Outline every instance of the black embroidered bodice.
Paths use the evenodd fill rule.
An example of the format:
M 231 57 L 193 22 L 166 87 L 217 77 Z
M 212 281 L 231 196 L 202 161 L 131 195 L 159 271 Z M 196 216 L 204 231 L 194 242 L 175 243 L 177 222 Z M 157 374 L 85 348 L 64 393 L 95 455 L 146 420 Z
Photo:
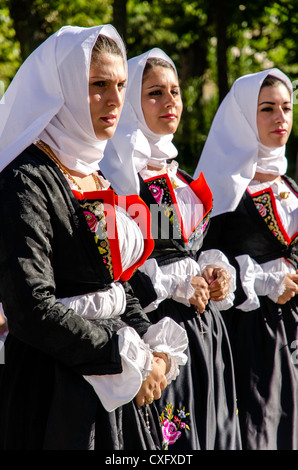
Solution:
M 155 240 L 155 248 L 152 255 L 162 261 L 163 258 L 168 260 L 174 257 L 192 256 L 195 257 L 197 253 L 202 246 L 204 235 L 209 225 L 210 216 L 212 208 L 212 195 L 202 173 L 197 180 L 194 180 L 185 173 L 180 170 L 176 173 L 185 183 L 189 184 L 191 188 L 201 201 L 204 207 L 204 214 L 202 218 L 192 230 L 189 234 L 186 233 L 171 180 L 167 174 L 158 175 L 145 181 L 140 178 L 140 195 L 150 209 L 152 221 L 152 235 Z
M 238 256 L 242 254 L 248 254 L 259 264 L 283 257 L 298 268 L 298 232 L 291 237 L 287 234 L 286 230 L 283 226 L 277 211 L 273 190 L 269 187 L 254 194 L 246 190 L 236 210 L 233 212 L 217 216 L 212 219 L 211 227 L 205 240 L 207 249 L 215 246 L 227 254 L 230 258 Z M 283 177 L 284 182 L 293 193 L 298 196 L 298 188 L 295 182 L 287 177 Z
M 94 237 L 94 241 L 97 247 L 99 256 L 97 261 L 103 265 L 105 276 L 112 282 L 119 279 L 123 281 L 129 279 L 136 268 L 140 266 L 152 251 L 154 245 L 154 241 L 151 237 L 149 224 L 150 218 L 148 209 L 140 198 L 134 195 L 128 196 L 117 196 L 113 190 L 96 191 L 88 193 L 82 193 L 73 189 L 73 192 L 82 210 L 90 230 Z M 116 204 L 124 208 L 137 223 L 142 232 L 144 239 L 144 251 L 139 261 L 123 272 L 116 220 Z

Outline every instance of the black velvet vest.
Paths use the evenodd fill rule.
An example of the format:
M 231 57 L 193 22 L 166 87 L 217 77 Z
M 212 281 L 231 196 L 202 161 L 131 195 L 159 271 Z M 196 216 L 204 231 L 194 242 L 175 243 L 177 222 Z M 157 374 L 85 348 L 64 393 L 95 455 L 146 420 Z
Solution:
M 167 174 L 159 175 L 146 181 L 140 177 L 140 195 L 150 209 L 152 221 L 151 220 L 152 234 L 155 241 L 155 247 L 151 256 L 157 259 L 158 264 L 168 264 L 182 257 L 196 257 L 198 252 L 202 247 L 204 235 L 208 229 L 212 207 L 212 195 L 202 173 L 197 180 L 193 180 L 189 175 L 180 169 L 176 174 L 189 185 L 202 202 L 204 209 L 204 216 L 190 234 L 186 234 L 183 225 L 183 221 L 178 206 L 172 184 Z
M 259 264 L 283 257 L 291 263 L 297 270 L 298 266 L 298 250 L 297 252 L 298 232 L 291 239 L 282 225 L 276 209 L 275 200 L 272 190 L 269 188 L 251 195 L 247 190 L 244 194 L 236 210 L 233 212 L 217 216 L 212 219 L 211 226 L 206 241 L 206 247 L 209 248 L 215 247 L 221 250 L 231 258 L 244 254 L 250 255 Z M 295 182 L 287 177 L 283 177 L 285 184 L 298 196 L 298 188 Z

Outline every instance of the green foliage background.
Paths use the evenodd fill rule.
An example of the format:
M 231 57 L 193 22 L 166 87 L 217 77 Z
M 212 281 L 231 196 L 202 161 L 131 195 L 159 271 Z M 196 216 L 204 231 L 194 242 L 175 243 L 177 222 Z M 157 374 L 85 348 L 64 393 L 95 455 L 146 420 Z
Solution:
M 219 104 L 235 79 L 244 74 L 255 72 L 272 67 L 278 67 L 291 78 L 294 88 L 294 101 L 298 103 L 298 59 L 297 55 L 298 33 L 298 0 L 254 0 L 254 2 L 243 2 L 239 0 L 161 0 L 136 1 L 132 0 L 40 0 L 1 0 L 0 9 L 0 82 L 3 88 L 7 87 L 21 63 L 43 40 L 62 26 L 67 24 L 85 26 L 107 23 L 113 24 L 123 36 L 127 45 L 128 57 L 132 57 L 154 47 L 159 47 L 172 57 L 178 69 L 184 101 L 184 110 L 180 126 L 175 136 L 175 144 L 179 150 L 179 162 L 182 167 L 192 173 L 198 161 L 214 115 Z M 287 155 L 289 162 L 289 173 L 296 179 L 296 162 L 298 146 L 298 108 L 295 102 L 293 131 L 287 146 Z

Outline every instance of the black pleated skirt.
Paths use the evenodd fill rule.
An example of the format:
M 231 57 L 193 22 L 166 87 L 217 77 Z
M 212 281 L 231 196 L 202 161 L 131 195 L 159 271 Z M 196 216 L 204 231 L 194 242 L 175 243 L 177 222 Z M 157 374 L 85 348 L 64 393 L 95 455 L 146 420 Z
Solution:
M 211 302 L 199 320 L 194 308 L 185 306 L 172 300 L 164 300 L 157 310 L 148 314 L 151 321 L 158 322 L 163 316 L 169 316 L 185 329 L 188 335 L 189 345 L 187 351 L 188 361 L 185 366 L 180 367 L 180 373 L 176 380 L 172 381 L 156 403 L 161 419 L 164 443 L 171 452 L 179 450 L 235 450 L 241 448 L 239 425 L 237 411 L 237 404 L 232 355 L 225 325 L 221 315 L 216 306 Z
M 0 450 L 141 450 L 162 450 L 162 437 L 159 416 L 154 404 L 143 408 L 138 408 L 133 401 L 110 413 L 105 410 L 90 384 L 80 375 L 33 348 L 8 335 L 5 344 L 5 364 L 0 366 Z
M 298 450 L 298 311 L 296 297 L 282 306 L 274 303 L 268 297 L 260 297 L 260 309 L 248 312 L 242 312 L 236 309 L 231 309 L 226 312 L 225 318 L 230 337 L 234 357 L 238 402 L 243 448 L 249 450 Z

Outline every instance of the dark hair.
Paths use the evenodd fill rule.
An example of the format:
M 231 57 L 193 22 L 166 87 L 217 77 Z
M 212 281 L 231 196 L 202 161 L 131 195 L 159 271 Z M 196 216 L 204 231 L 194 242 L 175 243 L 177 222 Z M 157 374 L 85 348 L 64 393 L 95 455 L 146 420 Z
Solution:
M 284 81 L 272 75 L 267 75 L 267 76 L 264 80 L 261 86 L 261 89 L 265 87 L 275 87 L 280 85 L 281 84 L 285 86 L 291 95 L 292 93 L 292 91 Z
M 108 37 L 103 35 L 99 35 L 96 41 L 92 50 L 91 59 L 91 63 L 97 62 L 99 58 L 99 57 L 102 53 L 106 53 L 121 56 L 124 61 L 124 59 L 123 54 L 120 48 L 114 40 Z
M 153 67 L 158 66 L 166 68 L 168 68 L 174 71 L 175 75 L 177 75 L 175 68 L 170 63 L 163 59 L 159 58 L 149 58 L 146 63 L 143 73 L 143 82 L 147 74 Z

